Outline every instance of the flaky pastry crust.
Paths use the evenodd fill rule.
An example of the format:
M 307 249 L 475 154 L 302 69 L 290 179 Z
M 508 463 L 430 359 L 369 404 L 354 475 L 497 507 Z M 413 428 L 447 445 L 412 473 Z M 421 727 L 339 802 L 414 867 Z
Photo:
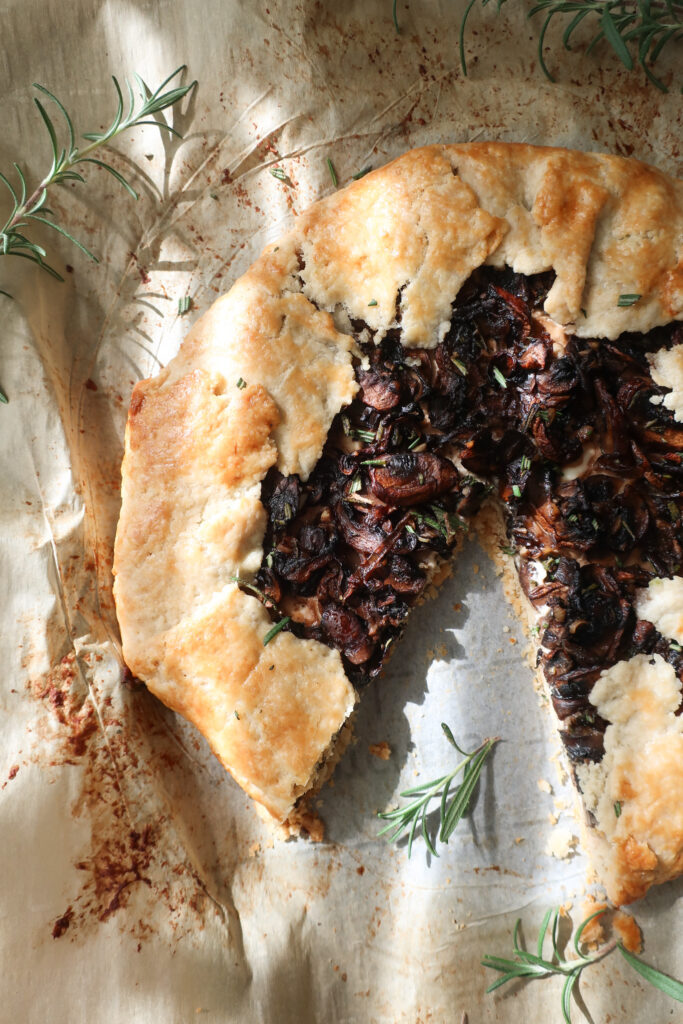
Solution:
M 435 347 L 448 329 L 451 306 L 463 282 L 481 265 L 507 266 L 528 275 L 553 269 L 556 275 L 544 311 L 568 333 L 591 338 L 614 338 L 626 331 L 645 331 L 683 317 L 683 185 L 652 167 L 619 157 L 521 145 L 480 143 L 423 148 L 407 154 L 311 207 L 192 328 L 175 359 L 156 377 L 136 384 L 130 406 L 122 478 L 122 508 L 115 548 L 115 595 L 126 663 L 160 699 L 193 722 L 240 785 L 280 823 L 289 818 L 299 797 L 311 788 L 357 700 L 337 651 L 284 631 L 263 646 L 272 621 L 258 599 L 239 590 L 234 578 L 251 579 L 261 564 L 266 515 L 260 500 L 261 483 L 270 467 L 306 479 L 320 457 L 333 417 L 356 395 L 350 319 L 363 319 L 380 337 L 398 326 L 406 347 Z M 639 863 L 611 855 L 609 841 L 596 833 L 604 882 L 624 902 L 642 889 Z M 648 882 L 662 880 L 680 870 L 680 857 L 666 863 L 648 864 Z M 634 820 L 633 849 L 647 846 L 648 836 Z M 619 306 L 622 294 L 641 296 L 635 305 Z

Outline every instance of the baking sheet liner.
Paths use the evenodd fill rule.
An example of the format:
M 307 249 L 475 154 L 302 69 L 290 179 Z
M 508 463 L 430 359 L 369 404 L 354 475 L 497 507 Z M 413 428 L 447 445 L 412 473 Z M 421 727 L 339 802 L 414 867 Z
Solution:
M 578 836 L 570 787 L 562 781 L 551 719 L 522 654 L 527 642 L 505 598 L 495 568 L 474 540 L 468 542 L 438 597 L 415 610 L 400 651 L 383 678 L 364 693 L 353 744 L 317 803 L 328 828 L 323 844 L 276 841 L 194 731 L 122 671 L 110 576 L 125 417 L 132 384 L 168 361 L 191 323 L 311 201 L 331 191 L 328 157 L 342 185 L 360 170 L 424 143 L 497 138 L 632 154 L 680 174 L 680 96 L 660 93 L 600 50 L 593 61 L 555 49 L 548 57 L 559 81 L 553 86 L 539 72 L 533 31 L 521 6 L 472 12 L 468 79 L 460 71 L 457 53 L 458 2 L 398 3 L 400 35 L 393 29 L 390 0 L 359 0 L 347 4 L 178 0 L 158 3 L 15 0 L 4 6 L 2 170 L 21 155 L 36 179 L 48 160 L 44 129 L 30 103 L 30 83 L 37 80 L 61 96 L 82 131 L 106 122 L 113 112 L 110 73 L 158 82 L 182 62 L 200 87 L 172 116 L 182 141 L 146 127 L 122 138 L 112 163 L 130 176 L 142 198 L 135 205 L 105 173 L 89 173 L 89 185 L 55 191 L 50 206 L 102 260 L 94 267 L 72 248 L 56 246 L 67 280 L 62 286 L 19 261 L 2 260 L 4 297 L 0 379 L 11 400 L 2 410 L 4 485 L 0 492 L 3 674 L 0 727 L 0 952 L 3 980 L 0 1020 L 67 1022 L 383 1022 L 499 1021 L 560 1020 L 559 984 L 549 980 L 484 996 L 493 977 L 478 964 L 484 952 L 507 955 L 517 915 L 532 941 L 546 906 L 564 902 L 580 920 L 587 864 L 578 848 L 565 860 L 548 855 L 549 842 Z M 376 811 L 392 805 L 401 789 L 443 772 L 452 752 L 438 726 L 443 720 L 470 749 L 486 735 L 503 737 L 483 775 L 475 810 L 435 860 L 417 841 L 412 855 L 377 838 Z M 675 1020 L 679 1008 L 612 959 L 584 973 L 573 1021 Z M 647 958 L 681 976 L 681 883 L 659 888 L 633 908 L 645 934 Z M 369 752 L 380 741 L 392 748 L 388 761 Z M 178 298 L 190 295 L 193 310 L 179 317 Z M 268 173 L 275 165 L 285 169 L 289 184 Z M 672 81 L 673 59 L 660 68 Z

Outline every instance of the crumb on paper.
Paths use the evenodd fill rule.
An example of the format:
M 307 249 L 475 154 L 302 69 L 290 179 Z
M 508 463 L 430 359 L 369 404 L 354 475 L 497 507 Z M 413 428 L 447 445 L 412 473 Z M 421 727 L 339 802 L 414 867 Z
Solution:
M 549 813 L 548 816 L 549 823 L 553 826 L 557 824 L 558 820 L 558 816 L 552 813 Z
M 566 767 L 564 761 L 564 755 L 563 751 L 559 745 L 559 736 L 556 734 L 556 738 L 558 741 L 555 751 L 551 755 L 550 760 L 555 765 L 561 785 L 565 785 L 568 780 L 568 776 Z
M 385 741 L 381 741 L 381 742 L 369 745 L 368 749 L 373 756 L 385 761 L 390 758 L 392 753 L 390 745 Z
M 570 830 L 563 826 L 554 828 L 546 844 L 545 853 L 557 859 L 565 859 L 572 855 L 578 842 L 578 837 L 572 834 Z
M 321 819 L 314 813 L 310 811 L 302 811 L 297 816 L 297 823 L 301 826 L 301 831 L 307 834 L 310 840 L 317 843 L 323 841 L 325 828 Z
M 462 603 L 460 602 L 455 602 L 452 607 L 455 612 L 460 612 L 462 609 Z
M 537 780 L 538 789 L 546 793 L 551 794 L 553 791 L 551 785 L 546 779 L 542 778 Z
M 525 841 L 525 837 L 519 836 L 514 839 L 515 844 L 519 845 Z
M 259 841 L 254 841 L 249 847 L 248 851 L 249 857 L 253 857 L 257 856 L 261 849 L 261 845 Z
M 560 916 L 564 918 L 568 918 L 573 905 L 572 901 L 568 900 L 563 903 L 559 906 L 559 910 Z
M 642 952 L 642 935 L 640 927 L 631 915 L 619 909 L 615 915 L 613 921 L 613 927 L 625 948 L 631 953 L 638 954 Z

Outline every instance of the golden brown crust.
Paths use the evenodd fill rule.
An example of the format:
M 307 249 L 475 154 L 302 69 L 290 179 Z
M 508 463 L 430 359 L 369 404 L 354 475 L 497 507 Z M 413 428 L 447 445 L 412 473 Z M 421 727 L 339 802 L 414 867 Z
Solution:
M 261 564 L 266 515 L 260 501 L 260 484 L 271 465 L 306 479 L 319 458 L 333 417 L 356 393 L 348 317 L 364 319 L 379 338 L 399 326 L 406 346 L 435 346 L 447 330 L 452 302 L 464 281 L 480 264 L 508 265 L 525 274 L 554 269 L 557 278 L 546 300 L 546 312 L 571 334 L 612 338 L 627 330 L 645 330 L 683 316 L 681 253 L 683 193 L 681 184 L 636 160 L 522 145 L 482 144 L 428 147 L 407 154 L 307 210 L 279 243 L 268 248 L 250 270 L 195 324 L 174 361 L 156 378 L 136 385 L 129 416 L 123 472 L 123 502 L 115 553 L 115 592 L 125 657 L 132 670 L 163 700 L 193 721 L 237 780 L 280 821 L 287 819 L 298 796 L 313 784 L 321 757 L 352 711 L 356 699 L 337 652 L 283 632 L 263 647 L 270 620 L 260 603 L 234 586 L 234 575 L 250 579 Z M 635 306 L 619 307 L 619 294 L 641 295 Z

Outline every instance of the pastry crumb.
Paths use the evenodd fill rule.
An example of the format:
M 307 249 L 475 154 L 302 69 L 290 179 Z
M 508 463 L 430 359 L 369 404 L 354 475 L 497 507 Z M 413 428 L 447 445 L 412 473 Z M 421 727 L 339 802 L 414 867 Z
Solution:
M 373 756 L 385 761 L 390 758 L 392 753 L 390 745 L 385 741 L 381 741 L 381 742 L 369 745 L 368 749 Z
M 552 787 L 546 779 L 542 778 L 537 781 L 538 789 L 546 793 L 550 794 L 553 792 Z
M 568 828 L 563 827 L 555 827 L 546 845 L 545 853 L 557 859 L 565 859 L 572 855 L 578 842 L 578 837 L 572 834 Z
M 325 829 L 324 822 L 314 812 L 308 811 L 302 811 L 297 814 L 297 824 L 299 824 L 301 831 L 305 833 L 311 841 L 318 843 L 323 841 Z
M 634 918 L 629 914 L 619 909 L 615 915 L 613 921 L 613 927 L 625 948 L 631 953 L 638 954 L 642 951 L 642 934 L 640 928 Z

